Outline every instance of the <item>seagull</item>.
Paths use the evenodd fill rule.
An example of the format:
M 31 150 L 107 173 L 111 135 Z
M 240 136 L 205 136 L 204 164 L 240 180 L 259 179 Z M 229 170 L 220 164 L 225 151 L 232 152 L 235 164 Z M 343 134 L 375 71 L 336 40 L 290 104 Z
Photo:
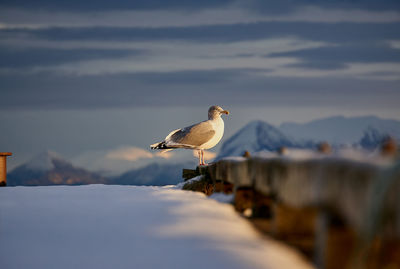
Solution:
M 220 115 L 224 114 L 228 115 L 230 111 L 222 109 L 220 106 L 211 106 L 208 111 L 208 120 L 180 129 L 177 129 L 169 133 L 167 137 L 163 141 L 150 145 L 150 149 L 159 149 L 163 152 L 169 151 L 177 148 L 194 149 L 198 150 L 199 165 L 207 165 L 204 161 L 204 149 L 209 149 L 218 144 L 222 137 L 224 132 L 224 122 Z

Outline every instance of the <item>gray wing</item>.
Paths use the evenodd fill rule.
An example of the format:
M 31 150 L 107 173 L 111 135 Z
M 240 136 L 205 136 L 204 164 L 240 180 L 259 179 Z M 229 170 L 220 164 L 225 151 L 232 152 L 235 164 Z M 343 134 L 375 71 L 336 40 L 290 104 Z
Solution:
M 170 142 L 181 144 L 195 146 L 200 146 L 205 143 L 209 141 L 214 135 L 215 131 L 211 123 L 206 121 L 200 123 L 181 129 L 172 134 L 170 138 Z

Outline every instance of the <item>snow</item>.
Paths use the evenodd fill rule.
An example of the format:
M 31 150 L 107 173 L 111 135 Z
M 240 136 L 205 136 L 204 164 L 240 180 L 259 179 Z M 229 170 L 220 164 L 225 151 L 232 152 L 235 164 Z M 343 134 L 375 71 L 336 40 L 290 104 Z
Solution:
M 257 131 L 257 127 L 261 123 L 258 121 L 253 121 L 248 124 L 240 130 L 233 136 L 226 141 L 223 146 L 220 153 L 221 156 L 232 155 L 241 155 L 247 150 L 251 150 L 258 147 L 257 143 L 258 139 Z M 228 154 L 224 152 L 230 153 Z
M 354 161 L 359 162 L 367 163 L 372 165 L 389 166 L 393 165 L 396 159 L 389 156 L 385 156 L 381 154 L 380 150 L 371 151 L 363 150 L 365 149 L 346 148 L 342 148 L 344 149 L 340 149 L 335 153 L 334 157 L 335 156 L 338 158 L 346 159 Z
M 253 153 L 252 156 L 257 158 L 268 159 L 272 159 L 281 158 L 284 160 L 291 160 L 295 161 L 308 160 L 318 159 L 339 160 L 345 160 L 364 163 L 374 165 L 385 166 L 383 167 L 393 165 L 395 159 L 391 157 L 386 157 L 381 154 L 379 150 L 371 151 L 349 147 L 347 148 L 342 148 L 334 150 L 331 154 L 325 154 L 314 151 L 307 149 L 300 149 L 288 148 L 283 156 L 278 154 L 278 153 L 265 150 Z M 224 158 L 225 160 L 229 158 Z M 238 161 L 241 159 L 237 159 Z
M 371 127 L 376 129 L 383 133 L 389 134 L 395 137 L 400 137 L 400 122 L 396 120 L 384 119 L 372 116 L 351 117 L 335 116 L 333 117 L 323 118 L 304 123 L 282 123 L 278 128 L 287 135 L 295 137 L 298 139 L 309 139 L 317 141 L 328 141 L 333 144 L 342 144 L 358 142 L 366 130 Z
M 60 268 L 186 268 L 311 268 L 297 253 L 287 247 L 269 239 L 261 237 L 248 222 L 236 213 L 231 205 L 220 203 L 200 193 L 173 189 L 169 187 L 153 187 L 88 185 L 84 186 L 9 187 L 0 188 L 0 267 L 9 269 L 18 268 Z
M 179 183 L 176 185 L 169 185 L 165 186 L 165 188 L 176 189 L 182 190 L 180 189 L 182 189 L 184 185 L 192 183 L 196 181 L 198 181 L 202 180 L 204 176 L 203 175 L 199 175 L 197 176 L 192 178 L 186 181 Z
M 286 137 L 280 130 L 269 124 L 265 122 L 257 120 L 249 123 L 226 141 L 223 145 L 219 154 L 218 158 L 230 156 L 241 156 L 246 151 L 252 153 L 262 150 L 260 149 L 276 150 L 283 146 L 287 147 L 291 147 L 295 146 L 295 142 Z
M 232 156 L 228 157 L 224 157 L 222 160 L 234 162 L 242 162 L 246 160 L 247 158 L 239 156 Z

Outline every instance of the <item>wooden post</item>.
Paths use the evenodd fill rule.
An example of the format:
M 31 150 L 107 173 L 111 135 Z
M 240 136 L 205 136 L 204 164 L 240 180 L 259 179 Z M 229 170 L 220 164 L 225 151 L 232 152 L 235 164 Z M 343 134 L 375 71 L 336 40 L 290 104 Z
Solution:
M 329 143 L 327 142 L 322 142 L 317 146 L 317 150 L 319 153 L 326 154 L 330 154 L 332 153 L 332 149 Z
M 0 152 L 0 187 L 5 186 L 7 185 L 6 174 L 7 176 L 7 171 L 6 160 L 7 156 L 11 156 L 13 154 L 10 152 Z

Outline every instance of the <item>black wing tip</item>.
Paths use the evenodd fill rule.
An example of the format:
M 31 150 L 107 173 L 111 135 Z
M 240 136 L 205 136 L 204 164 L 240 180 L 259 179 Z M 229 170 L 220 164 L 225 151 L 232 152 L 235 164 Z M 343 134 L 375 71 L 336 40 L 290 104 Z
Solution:
M 170 149 L 170 147 L 166 146 L 165 142 L 160 142 L 158 143 L 157 143 L 150 145 L 150 148 L 153 149 Z

